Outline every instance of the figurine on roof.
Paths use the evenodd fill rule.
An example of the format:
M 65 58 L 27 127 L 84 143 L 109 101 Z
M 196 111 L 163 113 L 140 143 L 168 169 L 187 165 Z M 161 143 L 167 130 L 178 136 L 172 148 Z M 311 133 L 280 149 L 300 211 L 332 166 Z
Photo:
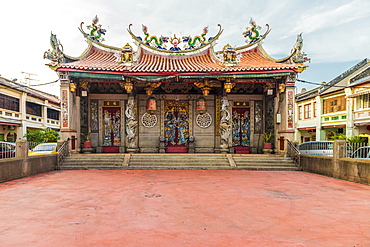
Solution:
M 239 63 L 241 54 L 238 54 L 234 48 L 229 44 L 226 44 L 222 49 L 222 57 L 220 57 L 221 61 L 221 64 L 227 66 L 233 66 Z
M 169 49 L 172 51 L 177 51 L 181 50 L 181 48 L 177 46 L 182 42 L 178 37 L 177 39 L 176 34 L 174 34 L 174 36 L 170 38 L 170 42 L 172 45 L 173 46 Z
M 145 35 L 145 36 L 144 40 L 146 45 L 151 46 L 153 46 L 159 49 L 161 49 L 166 50 L 165 45 L 165 43 L 168 43 L 168 37 L 160 36 L 160 38 L 158 38 L 155 36 L 150 36 L 148 32 L 148 28 L 144 25 L 142 25 L 142 30 Z
M 48 51 L 44 52 L 44 57 L 42 58 L 51 60 L 54 63 L 62 62 L 64 61 L 63 48 L 63 47 L 60 42 L 57 38 L 55 34 L 51 33 L 50 38 L 50 42 L 52 49 L 53 50 L 48 49 Z
M 260 29 L 261 31 L 261 26 L 258 26 L 255 21 L 251 18 L 249 23 L 250 23 L 251 26 L 246 28 L 246 31 L 242 33 L 245 38 L 249 38 L 245 42 L 249 44 L 253 44 L 258 42 L 264 38 L 269 32 L 270 31 L 269 26 L 270 25 L 266 24 L 267 30 L 262 36 L 259 31 Z
M 311 59 L 307 57 L 307 55 L 306 53 L 302 51 L 303 46 L 303 42 L 302 33 L 297 35 L 297 39 L 295 45 L 293 49 L 293 52 L 295 52 L 295 54 L 292 58 L 292 61 L 295 63 L 299 63 L 310 62 Z
M 105 35 L 106 31 L 107 30 L 103 29 L 101 24 L 97 24 L 99 21 L 99 19 L 96 15 L 91 25 L 87 26 L 87 27 L 90 31 L 89 37 L 93 40 L 98 42 L 102 42 L 104 41 L 104 37 L 103 39 L 102 35 Z
M 188 36 L 183 36 L 183 42 L 186 42 L 187 44 L 185 50 L 193 49 L 199 47 L 200 47 L 206 44 L 206 39 L 205 37 L 208 32 L 208 27 L 206 27 L 203 29 L 203 33 L 199 36 L 195 36 L 193 39 L 190 35 Z
M 131 66 L 133 61 L 133 51 L 132 47 L 128 42 L 117 55 L 116 54 L 119 63 L 121 63 L 126 66 Z

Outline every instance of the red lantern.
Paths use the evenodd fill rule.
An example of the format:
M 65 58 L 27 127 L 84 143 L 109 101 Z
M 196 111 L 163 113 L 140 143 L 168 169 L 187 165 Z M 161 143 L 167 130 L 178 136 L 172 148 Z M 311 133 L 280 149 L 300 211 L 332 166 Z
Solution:
M 148 98 L 146 106 L 146 110 L 151 114 L 155 112 L 157 110 L 156 103 L 156 99 L 153 97 L 149 97 L 151 98 Z
M 206 106 L 206 100 L 202 97 L 201 97 L 197 100 L 196 105 L 196 110 L 200 112 L 201 113 L 205 113 L 207 109 Z

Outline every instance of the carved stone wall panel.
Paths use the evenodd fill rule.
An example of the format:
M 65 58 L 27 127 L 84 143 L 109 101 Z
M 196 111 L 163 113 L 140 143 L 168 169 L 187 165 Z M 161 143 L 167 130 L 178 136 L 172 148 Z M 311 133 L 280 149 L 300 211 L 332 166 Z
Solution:
M 254 116 L 254 133 L 257 134 L 262 134 L 263 130 L 262 127 L 263 129 L 262 119 L 263 121 L 263 101 L 258 100 L 260 101 L 255 101 Z

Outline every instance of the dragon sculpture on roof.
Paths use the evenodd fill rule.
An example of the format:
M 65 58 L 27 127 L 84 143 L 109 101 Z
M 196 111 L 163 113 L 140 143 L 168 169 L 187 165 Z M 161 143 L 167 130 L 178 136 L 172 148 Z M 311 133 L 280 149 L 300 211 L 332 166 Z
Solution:
M 159 49 L 165 49 L 165 47 L 164 43 L 167 43 L 169 38 L 168 37 L 160 36 L 159 38 L 155 36 L 151 36 L 149 35 L 147 26 L 143 25 L 142 26 L 142 30 L 145 35 L 145 36 L 144 40 L 146 45 L 151 46 L 153 46 Z
M 208 26 L 203 29 L 203 33 L 199 36 L 196 36 L 192 38 L 190 35 L 181 37 L 183 38 L 183 42 L 187 42 L 187 46 L 186 46 L 185 50 L 192 49 L 202 46 L 206 44 L 206 39 L 205 37 L 208 32 Z
M 247 27 L 245 32 L 242 33 L 245 38 L 247 38 L 249 39 L 245 41 L 246 43 L 251 44 L 255 43 L 261 40 L 261 38 L 264 38 L 269 31 L 269 26 L 270 25 L 266 24 L 267 28 L 267 30 L 265 34 L 261 36 L 259 30 L 263 29 L 260 27 L 262 26 L 258 26 L 252 17 L 249 22 L 251 26 Z
M 103 39 L 102 35 L 105 35 L 106 31 L 107 30 L 103 29 L 101 24 L 97 24 L 99 21 L 99 19 L 96 15 L 95 18 L 91 21 L 93 21 L 91 25 L 87 26 L 87 27 L 90 31 L 89 37 L 93 40 L 99 42 L 100 42 L 104 41 L 104 37 Z

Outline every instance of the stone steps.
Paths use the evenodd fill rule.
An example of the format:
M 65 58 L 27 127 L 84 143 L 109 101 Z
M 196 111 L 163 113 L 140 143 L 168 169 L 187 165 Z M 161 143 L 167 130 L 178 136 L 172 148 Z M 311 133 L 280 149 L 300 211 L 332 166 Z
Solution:
M 125 156 L 123 155 L 118 156 L 116 155 L 112 156 L 106 155 L 99 156 L 95 155 L 79 155 L 77 156 L 73 155 L 71 156 L 65 157 L 60 167 L 60 170 L 112 170 L 121 169 L 124 162 Z
M 130 159 L 129 166 L 130 169 L 230 169 L 230 165 L 226 156 L 224 155 L 170 155 L 132 155 Z
M 138 169 L 187 169 L 192 170 L 197 169 L 201 170 L 206 169 L 214 170 L 218 169 L 227 170 L 268 170 L 275 171 L 280 170 L 288 171 L 299 170 L 290 158 L 286 158 L 278 155 L 263 155 L 211 154 L 125 154 L 109 155 L 95 154 L 93 155 L 74 155 L 65 158 L 60 167 L 61 170 L 112 170 L 127 169 L 131 170 Z

